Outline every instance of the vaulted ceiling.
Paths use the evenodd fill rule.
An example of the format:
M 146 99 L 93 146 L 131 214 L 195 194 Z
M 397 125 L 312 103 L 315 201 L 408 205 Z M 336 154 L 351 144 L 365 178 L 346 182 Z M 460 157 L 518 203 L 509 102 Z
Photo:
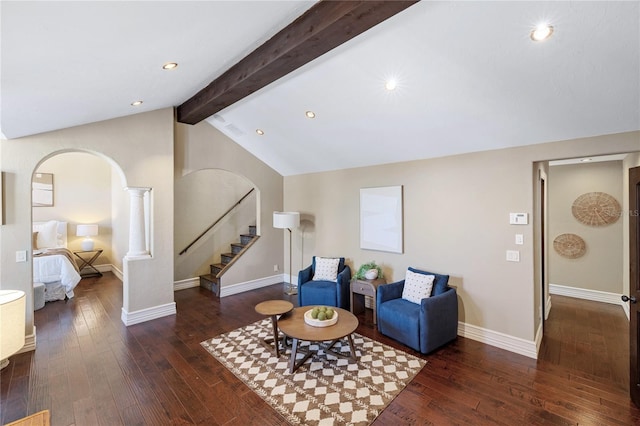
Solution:
M 205 119 L 284 176 L 402 161 L 635 130 L 640 130 L 640 10 L 638 1 L 568 2 L 443 2 L 421 1 L 307 64 Z M 81 2 L 0 2 L 1 23 L 0 126 L 6 137 L 14 138 L 172 106 L 178 107 L 315 4 L 309 1 Z M 530 30 L 543 20 L 554 26 L 552 37 L 542 42 L 531 41 Z M 392 77 L 398 83 L 394 91 L 385 90 L 385 82 Z M 180 66 L 165 72 L 160 66 L 174 60 Z M 136 100 L 144 101 L 137 108 L 129 105 Z M 316 118 L 306 118 L 306 111 L 313 111 Z

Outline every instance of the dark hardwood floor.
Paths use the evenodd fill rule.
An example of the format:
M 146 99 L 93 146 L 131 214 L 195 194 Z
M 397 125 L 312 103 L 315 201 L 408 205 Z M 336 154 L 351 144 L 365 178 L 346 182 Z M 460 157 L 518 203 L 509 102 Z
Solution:
M 262 300 L 287 298 L 278 285 L 220 299 L 204 289 L 194 288 L 175 292 L 178 315 L 127 327 L 121 323 L 122 285 L 111 273 L 102 277 L 81 280 L 73 300 L 47 303 L 43 309 L 36 311 L 37 351 L 11 356 L 11 363 L 0 375 L 0 420 L 3 424 L 44 409 L 51 410 L 52 425 L 159 425 L 182 424 L 220 425 L 286 425 L 285 420 L 199 346 L 201 341 L 261 319 L 253 307 Z M 463 338 L 425 357 L 427 365 L 376 420 L 374 425 L 521 424 L 640 425 L 640 410 L 633 406 L 628 396 L 626 319 L 621 308 L 555 296 L 539 361 Z M 372 324 L 371 310 L 360 317 L 359 333 L 415 354 L 407 348 L 377 333 Z

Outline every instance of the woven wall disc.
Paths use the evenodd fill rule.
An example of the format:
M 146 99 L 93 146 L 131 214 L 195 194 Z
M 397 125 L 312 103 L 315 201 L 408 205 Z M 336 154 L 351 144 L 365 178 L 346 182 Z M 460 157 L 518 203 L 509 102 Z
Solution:
M 575 234 L 571 234 L 570 233 L 558 235 L 553 242 L 553 246 L 556 252 L 560 255 L 567 258 L 574 259 L 581 257 L 586 253 L 586 243 L 581 237 Z
M 612 196 L 606 193 L 600 192 L 590 192 L 579 196 L 574 202 L 572 206 L 572 214 L 578 221 L 586 225 L 596 227 L 611 224 L 617 221 L 621 213 L 621 207 L 617 200 Z

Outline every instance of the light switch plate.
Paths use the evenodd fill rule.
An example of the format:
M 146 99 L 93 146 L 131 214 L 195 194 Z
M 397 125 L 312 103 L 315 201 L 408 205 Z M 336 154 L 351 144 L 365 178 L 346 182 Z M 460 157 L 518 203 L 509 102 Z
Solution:
M 26 262 L 26 251 L 24 250 L 19 250 L 21 251 L 16 251 L 16 262 Z
M 515 244 L 518 245 L 523 245 L 524 243 L 524 239 L 523 234 L 516 234 L 515 237 Z
M 519 251 L 513 250 L 507 250 L 506 253 L 506 260 L 508 261 L 515 262 L 519 262 L 520 260 L 520 255 Z

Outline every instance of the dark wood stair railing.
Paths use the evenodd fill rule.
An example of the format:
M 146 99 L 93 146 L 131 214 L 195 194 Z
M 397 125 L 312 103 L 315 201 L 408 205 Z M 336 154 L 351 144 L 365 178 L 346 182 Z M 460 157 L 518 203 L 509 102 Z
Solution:
M 234 209 L 244 201 L 256 188 L 252 188 L 251 190 L 246 193 L 243 197 L 232 206 L 220 217 L 214 222 L 179 253 L 180 256 L 187 252 L 189 248 L 190 248 L 199 240 L 205 235 L 216 225 Z

